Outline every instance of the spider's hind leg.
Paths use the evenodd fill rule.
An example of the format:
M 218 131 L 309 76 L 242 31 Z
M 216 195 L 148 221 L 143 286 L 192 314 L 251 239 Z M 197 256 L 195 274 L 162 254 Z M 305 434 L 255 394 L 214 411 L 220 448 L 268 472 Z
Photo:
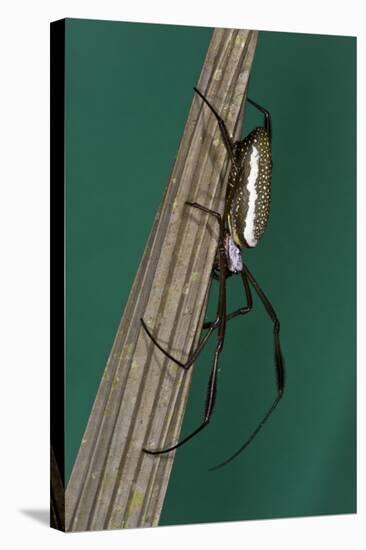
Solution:
M 226 315 L 226 321 L 228 321 L 235 317 L 249 313 L 253 307 L 253 300 L 248 280 L 247 274 L 243 270 L 240 274 L 242 279 L 244 289 L 246 297 L 246 305 L 241 307 L 234 311 Z M 211 328 L 212 322 L 207 322 L 203 324 L 203 329 Z
M 160 351 L 179 366 L 186 370 L 190 368 L 193 364 L 203 349 L 207 342 L 214 329 L 218 327 L 218 320 L 211 323 L 206 323 L 204 328 L 208 328 L 209 329 L 205 336 L 201 338 L 196 349 L 190 355 L 186 363 L 181 362 L 164 349 L 150 331 L 147 326 L 143 318 L 141 318 L 141 323 L 146 333 Z M 187 201 L 186 204 L 191 207 L 199 209 L 216 217 L 221 227 L 223 222 L 221 215 L 217 212 L 209 209 L 197 203 Z
M 280 324 L 273 307 L 256 280 L 245 264 L 244 266 L 244 272 L 248 280 L 251 284 L 256 293 L 260 299 L 267 313 L 273 324 L 274 345 L 275 357 L 276 380 L 277 392 L 276 396 L 270 407 L 255 429 L 236 452 L 224 461 L 209 470 L 212 471 L 222 467 L 230 462 L 246 449 L 256 436 L 265 424 L 279 403 L 283 396 L 285 384 L 285 369 L 284 360 L 281 349 L 279 336 L 280 330 Z
M 166 453 L 174 450 L 186 443 L 205 428 L 209 424 L 216 401 L 217 385 L 219 366 L 219 360 L 224 344 L 226 320 L 226 287 L 225 264 L 224 252 L 221 248 L 220 257 L 220 281 L 219 300 L 217 310 L 217 326 L 218 328 L 217 339 L 208 387 L 203 419 L 199 426 L 192 432 L 176 444 L 162 449 L 153 449 L 143 448 L 144 452 L 154 455 Z M 215 327 L 211 327 L 208 333 L 212 333 Z M 199 208 L 205 210 L 204 206 Z M 221 221 L 221 216 L 217 214 L 220 219 Z
M 177 359 L 164 349 L 150 331 L 147 326 L 144 320 L 141 317 L 141 323 L 146 333 L 160 351 L 171 360 L 179 366 L 185 370 L 188 370 L 193 364 L 203 349 L 216 326 L 215 322 L 210 324 L 209 329 L 205 336 L 201 338 L 198 344 L 196 349 L 189 355 L 187 362 L 183 363 Z
M 204 415 L 204 417 L 200 425 L 192 432 L 177 443 L 171 446 L 160 449 L 152 449 L 144 448 L 143 451 L 148 454 L 153 455 L 157 455 L 167 453 L 177 449 L 190 440 L 207 426 L 210 421 L 216 400 L 217 386 L 217 379 L 219 368 L 219 357 L 222 350 L 222 343 L 221 338 L 219 335 L 215 352 L 213 364 L 207 390 L 207 394 Z

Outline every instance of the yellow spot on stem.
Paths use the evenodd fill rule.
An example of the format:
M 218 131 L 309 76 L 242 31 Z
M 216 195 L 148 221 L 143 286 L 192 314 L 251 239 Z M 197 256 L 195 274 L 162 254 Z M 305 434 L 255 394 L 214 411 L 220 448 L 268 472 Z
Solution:
M 139 489 L 137 488 L 133 490 L 133 491 L 129 501 L 129 515 L 133 514 L 134 512 L 140 508 L 143 502 L 144 498 L 144 493 Z
M 223 73 L 222 69 L 216 69 L 216 70 L 213 77 L 214 80 L 217 81 L 221 80 L 222 76 L 222 71 Z

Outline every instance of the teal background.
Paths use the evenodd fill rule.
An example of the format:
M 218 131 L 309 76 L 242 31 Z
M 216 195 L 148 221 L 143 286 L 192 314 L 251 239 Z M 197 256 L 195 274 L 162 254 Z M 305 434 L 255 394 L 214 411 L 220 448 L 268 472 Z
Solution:
M 177 452 L 160 525 L 356 512 L 356 318 L 356 112 L 356 39 L 349 37 L 260 32 L 248 95 L 271 110 L 273 121 L 273 199 L 270 223 L 258 247 L 245 253 L 245 261 L 272 302 L 281 321 L 283 350 L 286 362 L 287 384 L 284 399 L 252 445 L 227 467 L 210 474 L 207 469 L 231 455 L 250 434 L 276 395 L 271 325 L 256 296 L 251 315 L 230 321 L 222 359 L 217 404 L 210 427 Z M 67 19 L 66 26 L 66 351 L 66 478 L 68 480 L 125 303 L 177 151 L 192 98 L 212 32 L 205 28 L 138 24 Z M 195 365 L 191 391 L 182 433 L 187 434 L 198 424 L 202 415 L 213 345 Z M 228 281 L 229 303 L 233 309 L 244 299 L 239 277 Z M 244 133 L 262 121 L 257 112 L 248 105 Z M 217 300 L 214 291 L 209 306 L 211 312 Z

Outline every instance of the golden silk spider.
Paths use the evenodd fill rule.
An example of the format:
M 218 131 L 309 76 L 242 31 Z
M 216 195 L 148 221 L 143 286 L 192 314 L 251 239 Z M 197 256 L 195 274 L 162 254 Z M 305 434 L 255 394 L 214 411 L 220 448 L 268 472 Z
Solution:
M 253 305 L 251 286 L 257 294 L 273 324 L 277 394 L 272 404 L 255 429 L 235 453 L 224 461 L 209 470 L 214 470 L 227 464 L 240 454 L 253 440 L 276 407 L 283 395 L 285 383 L 284 362 L 279 340 L 280 323 L 270 302 L 241 258 L 241 249 L 255 247 L 263 234 L 268 220 L 271 198 L 272 157 L 271 152 L 271 117 L 268 111 L 248 98 L 247 101 L 264 114 L 264 126 L 255 128 L 242 140 L 233 142 L 223 120 L 205 96 L 195 87 L 194 89 L 215 116 L 231 163 L 223 215 L 195 202 L 186 202 L 187 206 L 198 209 L 215 217 L 219 226 L 219 234 L 217 251 L 212 273 L 219 283 L 219 297 L 216 317 L 214 321 L 204 323 L 202 328 L 208 331 L 200 340 L 196 348 L 190 355 L 186 363 L 180 362 L 164 349 L 149 330 L 145 322 L 141 319 L 142 325 L 147 334 L 161 352 L 183 369 L 188 370 L 196 360 L 214 331 L 217 330 L 217 339 L 209 381 L 203 421 L 194 431 L 175 444 L 163 449 L 143 449 L 147 454 L 156 455 L 173 451 L 187 442 L 209 424 L 215 404 L 220 355 L 224 346 L 226 326 L 227 322 L 236 316 L 250 313 Z M 226 309 L 226 279 L 235 274 L 241 274 L 247 305 L 227 314 Z

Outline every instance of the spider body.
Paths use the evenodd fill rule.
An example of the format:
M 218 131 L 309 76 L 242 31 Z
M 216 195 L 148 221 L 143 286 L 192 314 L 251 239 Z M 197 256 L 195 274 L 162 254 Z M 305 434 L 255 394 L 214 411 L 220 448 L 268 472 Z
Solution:
M 223 215 L 195 202 L 186 202 L 187 206 L 197 209 L 214 217 L 220 226 L 216 256 L 212 270 L 212 276 L 219 282 L 219 298 L 215 320 L 204 323 L 202 328 L 208 332 L 200 339 L 196 349 L 191 352 L 186 363 L 182 363 L 161 346 L 141 318 L 141 323 L 146 333 L 162 353 L 182 368 L 187 371 L 198 357 L 213 333 L 217 330 L 217 339 L 208 386 L 203 419 L 200 425 L 191 433 L 174 445 L 161 449 L 142 449 L 149 454 L 156 455 L 172 451 L 184 444 L 206 427 L 211 420 L 216 398 L 220 355 L 224 346 L 227 322 L 238 316 L 247 314 L 252 310 L 253 304 L 251 288 L 256 292 L 273 324 L 274 352 L 277 391 L 275 399 L 255 429 L 236 452 L 211 470 L 219 468 L 233 460 L 251 443 L 277 406 L 283 395 L 285 383 L 284 363 L 279 338 L 280 324 L 273 307 L 241 257 L 241 249 L 255 247 L 262 236 L 266 227 L 270 210 L 272 165 L 271 150 L 271 118 L 268 111 L 250 99 L 247 100 L 264 114 L 264 127 L 258 127 L 251 131 L 247 137 L 240 141 L 233 142 L 224 122 L 209 101 L 198 89 L 193 88 L 210 109 L 216 118 L 231 164 Z M 230 313 L 226 310 L 226 281 L 232 274 L 240 274 L 246 298 L 246 305 Z
M 270 137 L 268 131 L 262 127 L 257 127 L 246 138 L 235 143 L 233 151 L 236 162 L 232 167 L 229 175 L 224 216 L 228 230 L 234 241 L 240 248 L 255 247 L 262 236 L 266 227 L 269 215 L 271 199 L 271 187 L 272 163 Z

